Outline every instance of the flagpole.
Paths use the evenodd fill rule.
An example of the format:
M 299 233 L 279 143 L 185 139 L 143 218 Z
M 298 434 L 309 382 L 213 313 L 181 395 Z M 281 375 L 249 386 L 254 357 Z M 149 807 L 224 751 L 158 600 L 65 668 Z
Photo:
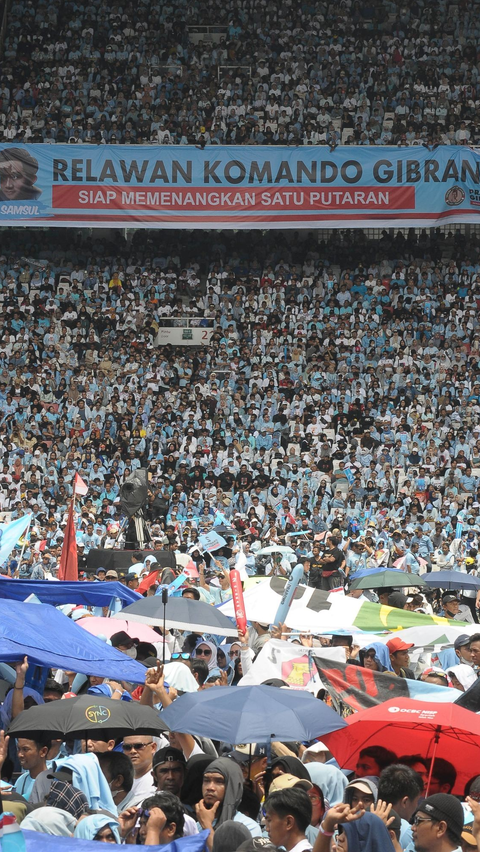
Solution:
M 19 575 L 19 572 L 23 557 L 27 541 L 27 537 L 29 533 L 30 528 L 33 516 L 33 513 L 32 513 L 26 529 L 24 533 L 24 540 L 21 551 L 17 567 L 15 574 Z

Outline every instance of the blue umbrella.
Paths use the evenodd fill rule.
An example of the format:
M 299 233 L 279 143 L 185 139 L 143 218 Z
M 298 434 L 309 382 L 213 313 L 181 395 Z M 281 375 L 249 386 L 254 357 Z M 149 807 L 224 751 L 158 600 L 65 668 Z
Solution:
M 460 589 L 476 590 L 480 588 L 480 578 L 472 574 L 465 573 L 460 571 L 444 570 L 422 575 L 427 585 L 431 588 L 440 588 L 445 590 Z
M 234 744 L 277 740 L 284 741 L 308 741 L 347 726 L 346 722 L 332 709 L 308 692 L 260 685 L 248 686 L 219 687 L 180 696 L 176 701 L 160 714 L 162 721 L 173 731 L 208 737 Z

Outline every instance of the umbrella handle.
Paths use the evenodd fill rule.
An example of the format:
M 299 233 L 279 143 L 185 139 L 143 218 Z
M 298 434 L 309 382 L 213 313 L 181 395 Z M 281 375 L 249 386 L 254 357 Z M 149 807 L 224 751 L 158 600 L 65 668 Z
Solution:
M 166 634 L 166 606 L 168 602 L 168 591 L 165 587 L 162 590 L 161 596 L 163 607 L 163 637 L 162 660 L 162 666 L 166 665 L 165 664 L 165 656 Z
M 433 754 L 432 755 L 427 784 L 425 793 L 425 797 L 428 797 L 429 789 L 433 772 L 436 755 L 440 734 L 440 730 L 437 728 L 435 733 L 434 740 Z

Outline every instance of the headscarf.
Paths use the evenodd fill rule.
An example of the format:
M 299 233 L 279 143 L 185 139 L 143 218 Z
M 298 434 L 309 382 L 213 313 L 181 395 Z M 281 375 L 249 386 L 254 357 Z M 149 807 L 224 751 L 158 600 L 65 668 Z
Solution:
M 349 782 L 344 792 L 344 802 L 350 805 L 352 804 L 353 791 L 359 784 L 366 785 L 370 790 L 375 802 L 378 800 L 378 784 L 373 780 L 373 776 L 365 776 L 361 778 L 356 778 Z
M 212 651 L 211 655 L 207 662 L 206 657 L 201 657 L 198 659 L 202 659 L 207 663 L 209 671 L 218 666 L 217 665 L 217 646 L 209 640 L 204 639 L 200 639 L 197 643 L 193 652 L 191 656 L 194 658 L 197 658 L 196 651 L 199 646 L 203 644 L 207 645 Z
M 223 644 L 219 646 L 218 650 L 220 650 L 224 653 L 225 657 L 225 665 L 221 666 L 217 657 L 217 666 L 223 671 L 228 671 L 230 664 L 229 653 L 231 645 L 229 644 Z
M 366 812 L 359 820 L 343 824 L 343 829 L 347 836 L 349 852 L 394 852 L 394 846 L 387 829 L 382 820 L 374 814 Z
M 77 819 L 89 810 L 88 800 L 82 791 L 76 788 L 71 784 L 65 781 L 54 779 L 51 784 L 50 791 L 46 800 L 46 805 L 48 806 L 60 808 L 70 813 Z
M 213 843 L 212 852 L 233 852 L 244 842 L 252 839 L 251 833 L 246 826 L 239 822 L 228 820 L 215 830 Z
M 87 816 L 80 820 L 75 828 L 73 836 L 78 839 L 89 840 L 94 840 L 98 832 L 107 827 L 111 829 L 117 843 L 120 844 L 119 822 L 112 817 L 105 814 L 95 814 Z
M 212 757 L 205 754 L 198 754 L 193 756 L 187 761 L 184 781 L 181 792 L 180 797 L 182 804 L 192 809 L 202 798 L 202 789 L 203 775 L 207 766 L 213 761 Z
M 460 664 L 449 667 L 446 672 L 448 676 L 452 672 L 464 688 L 465 691 L 469 689 L 477 680 L 477 676 L 474 670 L 466 664 Z
M 363 648 L 362 650 L 365 654 L 368 651 L 373 649 L 375 652 L 375 660 L 381 672 L 388 671 L 393 672 L 393 668 L 391 663 L 389 650 L 385 644 L 378 642 L 373 642 Z
M 198 689 L 198 684 L 187 665 L 173 660 L 172 662 L 166 663 L 164 667 L 165 677 L 169 685 L 183 692 L 196 692 Z
M 14 693 L 14 689 L 11 689 L 5 697 L 3 704 L 0 708 L 0 728 L 6 731 L 12 720 L 12 708 Z M 23 695 L 24 699 L 30 697 L 34 699 L 37 705 L 44 705 L 44 700 L 38 691 L 29 687 L 23 687 Z
M 219 773 L 225 778 L 225 793 L 223 801 L 217 813 L 216 824 L 216 828 L 226 822 L 233 819 L 241 803 L 243 792 L 243 774 L 238 764 L 230 758 L 218 758 L 211 763 L 205 771 Z
M 284 769 L 284 771 L 298 778 L 309 780 L 310 778 L 307 768 L 300 760 L 293 755 L 286 756 L 280 756 L 272 761 L 272 771 L 275 767 L 280 766 Z
M 450 668 L 458 664 L 458 656 L 457 656 L 454 647 L 444 649 L 437 654 L 439 664 L 443 671 L 445 671 Z
M 64 836 L 72 836 L 74 831 L 77 820 L 73 815 L 59 808 L 46 806 L 34 810 L 32 813 L 28 814 L 22 822 L 22 830 L 28 830 L 51 835 Z
M 325 799 L 329 802 L 330 806 L 343 802 L 344 791 L 348 783 L 347 779 L 340 769 L 330 764 L 323 764 L 316 762 L 305 764 L 310 780 L 322 790 Z

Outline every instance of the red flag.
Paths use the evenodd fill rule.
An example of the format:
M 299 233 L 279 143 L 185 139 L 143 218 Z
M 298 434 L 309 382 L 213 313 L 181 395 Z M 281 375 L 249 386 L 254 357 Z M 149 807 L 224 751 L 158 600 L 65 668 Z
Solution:
M 88 486 L 79 475 L 77 472 L 74 479 L 74 495 L 83 496 L 87 494 L 88 490 Z
M 186 574 L 187 577 L 192 578 L 199 578 L 199 573 L 196 565 L 193 560 L 190 560 L 185 567 L 182 568 L 182 573 Z
M 136 590 L 141 594 L 145 592 L 153 585 L 158 581 L 161 571 L 162 570 L 155 570 L 146 576 L 141 582 Z
M 72 581 L 78 581 L 78 569 L 77 548 L 75 532 L 74 513 L 74 499 L 72 499 L 69 507 L 67 523 L 64 533 L 64 539 L 61 556 L 58 576 L 59 580 Z

